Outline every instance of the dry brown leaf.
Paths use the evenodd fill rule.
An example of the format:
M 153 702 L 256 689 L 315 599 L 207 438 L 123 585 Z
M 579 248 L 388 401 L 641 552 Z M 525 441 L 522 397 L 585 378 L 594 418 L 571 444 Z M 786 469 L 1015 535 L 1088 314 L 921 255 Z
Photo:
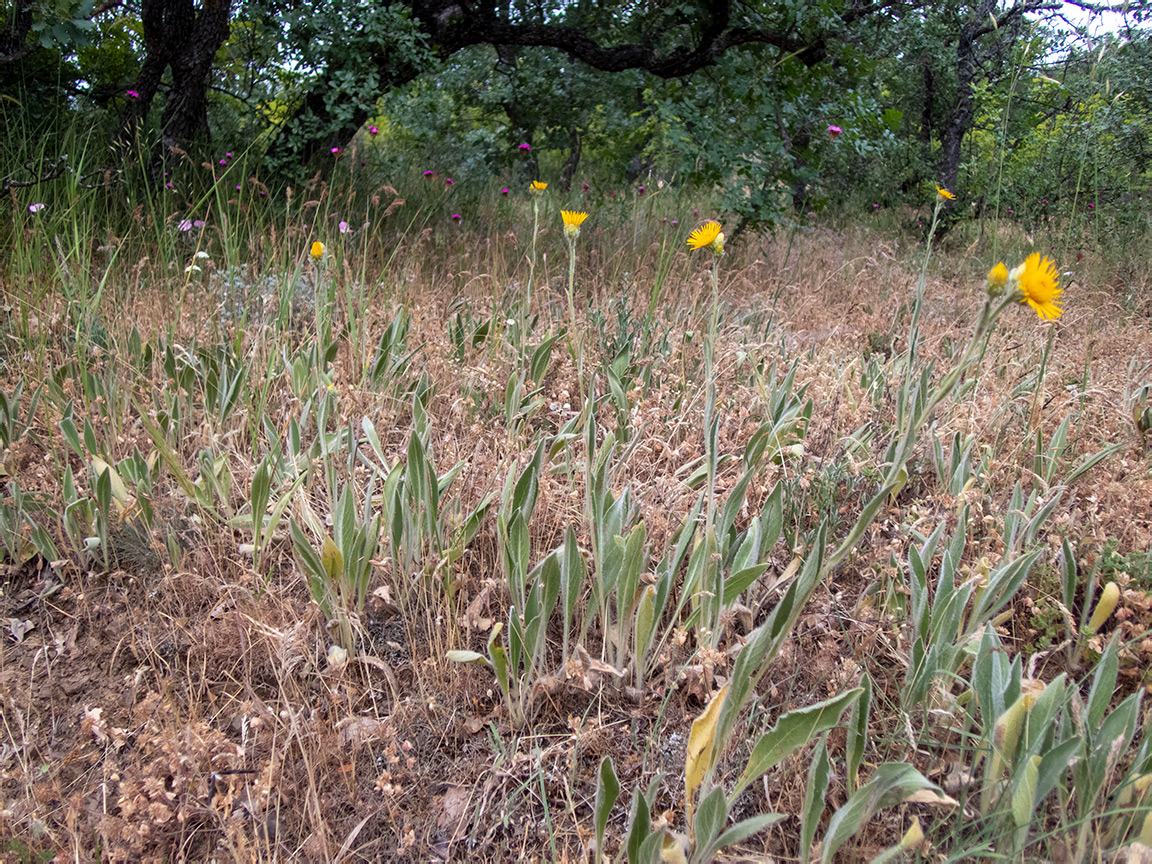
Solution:
M 449 786 L 443 794 L 433 799 L 433 810 L 439 810 L 436 817 L 436 825 L 447 834 L 453 835 L 458 831 L 467 812 L 471 795 L 467 788 L 460 786 Z
M 1105 856 L 1111 858 L 1111 860 L 1117 864 L 1152 864 L 1152 847 L 1147 846 L 1139 842 L 1135 842 L 1118 850 L 1111 856 Z
M 618 679 L 623 678 L 624 672 L 591 657 L 582 645 L 577 645 L 577 657 L 569 660 L 567 671 L 569 677 L 578 678 L 585 690 L 594 691 L 600 688 L 605 675 L 610 675 Z
M 489 609 L 490 602 L 490 584 L 486 586 L 474 597 L 458 620 L 461 626 L 467 631 L 477 630 L 481 632 L 486 632 L 492 627 L 493 619 L 482 614 Z
M 948 807 L 952 807 L 959 806 L 959 802 L 953 798 L 945 794 L 938 793 L 929 789 L 922 789 L 914 792 L 907 796 L 904 800 L 905 803 L 912 803 L 925 804 L 933 806 Z
M 384 737 L 387 733 L 388 727 L 385 722 L 376 718 L 356 716 L 344 718 L 336 723 L 335 727 L 339 734 L 341 744 L 357 748 L 369 741 Z

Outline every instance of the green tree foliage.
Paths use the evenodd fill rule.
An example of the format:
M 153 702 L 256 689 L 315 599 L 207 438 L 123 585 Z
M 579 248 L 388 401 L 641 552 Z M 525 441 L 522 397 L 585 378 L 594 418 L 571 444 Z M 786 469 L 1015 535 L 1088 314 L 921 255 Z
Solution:
M 86 131 L 102 166 L 112 167 L 143 148 L 168 157 L 166 171 L 188 152 L 195 167 L 211 153 L 246 151 L 265 160 L 265 180 L 325 170 L 369 122 L 382 132 L 371 150 L 378 169 L 390 174 L 434 166 L 463 179 L 520 182 L 542 175 L 564 187 L 581 178 L 639 182 L 649 174 L 718 191 L 718 206 L 738 219 L 733 233 L 837 203 L 919 201 L 934 182 L 961 194 L 954 215 L 995 213 L 1033 220 L 1131 204 L 1147 186 L 1152 67 L 1147 38 L 1137 29 L 1092 40 L 1055 20 L 1060 5 L 1043 0 L 948 2 L 919 6 L 814 0 L 734 5 L 714 0 L 670 4 L 558 3 L 460 4 L 434 0 L 379 5 L 356 0 L 320 0 L 305 7 L 276 0 L 140 0 L 94 6 L 91 1 L 50 5 L 15 0 L 0 13 L 0 79 L 5 117 L 46 166 L 60 154 L 51 130 Z M 1128 26 L 1139 26 L 1149 3 L 1127 4 Z

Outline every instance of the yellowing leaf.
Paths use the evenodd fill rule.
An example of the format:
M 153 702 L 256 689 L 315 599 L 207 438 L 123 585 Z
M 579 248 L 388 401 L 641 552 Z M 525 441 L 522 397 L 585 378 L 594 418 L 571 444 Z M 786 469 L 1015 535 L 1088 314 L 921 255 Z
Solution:
M 688 859 L 686 854 L 684 842 L 679 837 L 666 835 L 663 841 L 660 858 L 661 862 L 668 862 L 668 864 L 687 864 Z
M 343 559 L 340 550 L 329 536 L 325 536 L 321 553 L 321 561 L 326 574 L 332 582 L 336 583 L 342 574 L 343 566 Z
M 130 496 L 122 479 L 116 469 L 98 457 L 92 457 L 91 464 L 93 476 L 97 477 L 108 469 L 111 492 L 115 514 L 118 518 L 135 500 Z
M 695 791 L 702 781 L 709 763 L 720 712 L 729 686 L 725 685 L 712 700 L 701 715 L 693 721 L 687 747 L 685 775 L 686 787 L 686 800 L 691 801 Z
M 920 825 L 918 818 L 914 818 L 913 823 L 904 835 L 900 843 L 900 847 L 905 850 L 909 850 L 920 845 L 924 839 L 924 834 Z

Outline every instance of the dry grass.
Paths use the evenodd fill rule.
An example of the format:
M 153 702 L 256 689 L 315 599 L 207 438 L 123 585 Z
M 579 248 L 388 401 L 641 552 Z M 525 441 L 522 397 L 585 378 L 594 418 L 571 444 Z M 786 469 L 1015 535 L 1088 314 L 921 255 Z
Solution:
M 640 702 L 618 687 L 557 679 L 530 694 L 527 728 L 513 729 L 490 671 L 446 662 L 450 648 L 480 649 L 509 602 L 491 516 L 455 568 L 456 606 L 450 609 L 439 581 L 397 572 L 388 558 L 379 562 L 372 588 L 386 587 L 360 618 L 364 657 L 340 670 L 325 660 L 331 639 L 285 538 L 272 542 L 260 573 L 237 546 L 251 539 L 202 518 L 165 470 L 153 494 L 158 526 L 149 536 L 118 527 L 111 573 L 76 559 L 8 567 L 1 616 L 20 626 L 1 641 L 0 682 L 3 703 L 1 835 L 73 860 L 586 860 L 597 764 L 611 754 L 627 789 L 664 772 L 657 801 L 673 823 L 683 815 L 682 771 L 688 727 L 731 666 L 727 652 L 695 654 L 689 634 L 667 649 Z M 724 260 L 719 353 L 722 452 L 740 453 L 765 408 L 751 371 L 767 363 L 793 364 L 815 407 L 804 456 L 762 469 L 750 490 L 743 520 L 756 512 L 776 482 L 788 483 L 795 506 L 787 516 L 801 533 L 832 514 L 842 532 L 858 510 L 882 453 L 845 449 L 846 436 L 868 423 L 891 423 L 892 399 L 869 400 L 859 384 L 869 355 L 904 338 L 915 266 L 894 243 L 867 231 L 821 228 L 788 243 L 765 243 Z M 1071 416 L 1069 463 L 1113 441 L 1133 444 L 1076 481 L 1054 519 L 1049 545 L 1067 535 L 1086 563 L 1110 543 L 1117 554 L 1152 550 L 1152 461 L 1138 448 L 1126 403 L 1132 364 L 1152 376 L 1149 307 L 1123 308 L 1107 281 L 1077 281 L 1065 295 L 1067 313 L 1052 330 L 1023 311 L 1004 317 L 969 390 L 935 417 L 937 435 L 971 434 L 990 455 L 988 476 L 962 498 L 972 509 L 972 558 L 1001 551 L 995 524 L 1017 480 L 1032 489 L 1033 442 Z M 410 378 L 426 373 L 435 390 L 428 409 L 438 467 L 464 462 L 454 488 L 466 509 L 500 486 L 539 438 L 576 413 L 580 388 L 570 356 L 558 349 L 543 383 L 544 408 L 519 435 L 504 428 L 501 405 L 514 357 L 482 344 L 459 355 L 448 337 L 448 320 L 463 308 L 483 321 L 524 271 L 513 258 L 514 237 L 456 238 L 446 250 L 429 233 L 411 238 L 361 322 L 376 335 L 404 302 L 412 315 Z M 889 560 L 904 561 L 913 531 L 928 531 L 962 504 L 938 487 L 923 443 L 908 485 L 866 535 L 854 557 L 816 597 L 767 676 L 750 721 L 754 725 L 852 686 L 864 669 L 877 681 L 872 757 L 912 760 L 930 777 L 947 770 L 947 754 L 916 752 L 893 710 L 902 676 L 900 623 L 860 598 L 890 577 Z M 614 481 L 633 488 L 653 549 L 663 549 L 698 495 L 685 482 L 702 453 L 699 337 L 709 288 L 702 262 L 677 254 L 655 320 L 671 346 L 666 355 L 633 358 L 652 365 L 652 386 L 635 390 L 629 422 L 639 441 Z M 234 338 L 258 375 L 274 345 L 260 326 L 236 333 L 219 320 L 215 295 L 192 290 L 178 313 L 170 275 L 137 271 L 104 315 L 110 341 L 91 361 L 96 371 L 127 362 L 122 346 L 133 323 L 145 341 L 170 331 L 176 344 Z M 929 271 L 921 355 L 946 367 L 982 300 L 975 254 L 947 248 Z M 590 231 L 577 285 L 615 332 L 617 300 L 625 294 L 642 310 L 655 276 L 656 250 L 618 249 Z M 6 474 L 56 507 L 65 463 L 86 486 L 87 468 L 61 441 L 58 410 L 44 402 L 28 434 L 3 454 Z M 361 389 L 357 357 L 342 349 L 333 366 L 342 423 L 371 417 L 390 460 L 403 459 L 412 421 L 410 400 Z M 69 360 L 70 324 L 58 299 L 34 310 L 31 332 L 7 358 L 5 393 L 21 378 L 33 384 Z M 197 416 L 178 455 L 193 477 L 197 450 L 210 445 L 229 460 L 237 506 L 245 500 L 260 452 L 244 405 L 223 429 Z M 545 475 L 531 528 L 534 559 L 560 544 L 566 526 L 582 522 L 582 478 L 561 471 Z M 1116 624 L 1131 638 L 1121 669 L 1127 690 L 1147 684 L 1148 583 L 1132 581 Z M 798 756 L 745 794 L 740 812 L 800 813 L 807 762 Z M 1020 650 L 1039 647 L 1034 611 L 1054 589 L 1038 568 L 1002 632 Z M 541 264 L 537 333 L 565 324 L 563 261 Z M 862 860 L 890 844 L 910 818 L 911 805 L 889 813 L 840 855 Z M 299 402 L 280 363 L 270 381 L 265 418 L 282 436 Z M 797 856 L 795 819 L 756 836 L 748 860 Z M 105 442 L 116 459 L 154 448 L 130 409 L 118 437 Z M 141 376 L 122 373 L 141 405 L 165 384 L 155 363 Z M 606 356 L 600 333 L 588 319 L 581 323 L 590 368 Z M 170 525 L 185 548 L 174 562 L 160 539 Z M 758 615 L 770 598 L 752 590 L 744 603 Z M 1044 377 L 1023 391 L 1017 386 L 1040 368 L 1050 338 Z M 615 850 L 625 814 L 619 805 L 609 832 Z M 328 499 L 321 489 L 302 490 L 319 513 Z M 1064 670 L 1057 656 L 1040 663 L 1044 677 Z M 722 468 L 720 491 L 736 482 L 738 467 Z M 781 543 L 771 558 L 781 570 L 792 556 Z M 738 771 L 745 745 L 734 741 L 730 768 Z M 618 419 L 607 406 L 597 420 L 610 431 Z M 352 267 L 336 276 L 342 286 L 358 278 Z

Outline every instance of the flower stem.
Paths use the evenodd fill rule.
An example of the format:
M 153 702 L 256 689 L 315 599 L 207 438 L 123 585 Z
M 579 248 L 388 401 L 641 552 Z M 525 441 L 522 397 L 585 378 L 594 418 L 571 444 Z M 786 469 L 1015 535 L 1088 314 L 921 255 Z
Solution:
M 537 257 L 537 241 L 539 217 L 539 198 L 533 198 L 534 223 L 532 237 L 529 277 L 527 282 L 525 320 L 531 317 L 531 299 L 532 287 Z
M 714 255 L 710 276 L 712 288 L 712 301 L 708 332 L 704 346 L 704 357 L 706 388 L 704 412 L 704 437 L 708 498 L 706 512 L 704 542 L 715 547 L 715 496 L 718 435 L 714 434 L 716 406 L 715 347 L 718 324 L 718 281 L 719 255 Z M 719 569 L 719 563 L 709 559 L 704 569 L 700 587 L 704 604 L 701 616 L 701 624 L 709 629 L 709 644 L 714 648 L 719 638 L 722 597 L 713 575 L 713 568 Z M 705 610 L 711 610 L 711 615 L 703 614 Z

